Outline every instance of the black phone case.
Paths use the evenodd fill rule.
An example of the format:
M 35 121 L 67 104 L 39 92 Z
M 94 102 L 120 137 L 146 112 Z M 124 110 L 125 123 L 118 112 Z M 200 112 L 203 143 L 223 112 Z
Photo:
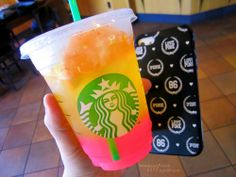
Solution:
M 153 136 L 152 149 L 151 153 L 180 155 L 189 156 L 196 156 L 202 151 L 203 147 L 200 111 L 198 88 L 197 71 L 196 54 L 195 56 L 193 33 L 191 29 L 187 26 L 180 26 L 173 28 L 151 33 L 141 35 L 137 37 L 135 41 L 136 53 L 140 68 L 141 76 L 148 79 L 152 82 L 152 86 L 146 97 L 150 115 L 152 121 L 153 127 L 152 126 Z M 150 44 L 142 43 L 144 38 L 150 38 Z

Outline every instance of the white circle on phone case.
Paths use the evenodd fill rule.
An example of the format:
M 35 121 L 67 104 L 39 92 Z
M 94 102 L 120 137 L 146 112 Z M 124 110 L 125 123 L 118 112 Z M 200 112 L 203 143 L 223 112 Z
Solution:
M 178 116 L 173 116 L 169 118 L 167 123 L 169 131 L 175 134 L 180 134 L 184 131 L 186 126 L 185 123 L 184 119 L 182 117 Z
M 192 114 L 197 114 L 197 110 L 195 109 L 197 109 L 197 105 L 196 96 L 194 95 L 192 96 L 188 96 L 184 99 L 183 104 L 184 109 L 187 113 Z
M 177 38 L 172 36 L 170 37 L 168 37 L 163 40 L 161 44 L 161 49 L 164 54 L 169 55 L 173 55 L 178 51 L 179 47 L 179 42 Z
M 187 54 L 183 56 L 182 57 L 180 60 L 180 66 L 181 70 L 187 73 L 193 73 L 194 71 L 194 60 L 192 55 L 187 55 Z
M 143 45 L 136 47 L 135 51 L 136 53 L 136 55 L 138 60 L 142 60 L 146 55 L 147 51 L 147 49 L 145 45 Z
M 200 147 L 199 140 L 199 139 L 192 136 L 193 137 L 189 137 L 186 142 L 186 147 L 189 153 L 194 155 L 195 154 L 197 153 Z
M 150 102 L 150 108 L 152 112 L 158 115 L 159 115 L 163 114 L 166 110 L 167 108 L 167 104 L 164 98 L 160 97 L 154 97 Z
M 178 94 L 182 89 L 182 81 L 179 77 L 175 76 L 171 76 L 173 77 L 168 77 L 165 81 L 164 86 L 166 91 L 170 94 L 175 95 L 173 94 Z
M 147 70 L 150 75 L 156 77 L 160 75 L 163 71 L 164 70 L 164 66 L 163 62 L 159 59 L 153 59 L 149 61 L 147 65 Z
M 167 137 L 163 135 L 156 135 L 153 139 L 153 146 L 156 151 L 163 153 L 167 151 L 169 149 L 170 145 L 169 141 Z

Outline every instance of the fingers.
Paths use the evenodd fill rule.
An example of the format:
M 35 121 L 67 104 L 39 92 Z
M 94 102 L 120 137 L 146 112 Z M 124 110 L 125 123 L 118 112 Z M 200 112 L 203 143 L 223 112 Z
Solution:
M 65 117 L 56 100 L 52 94 L 47 94 L 44 98 L 45 116 L 44 120 L 45 124 L 56 141 L 58 147 L 64 164 L 64 172 L 63 177 L 74 177 L 78 176 L 95 177 L 110 176 L 110 175 L 119 177 L 123 176 L 123 171 L 118 171 L 113 173 L 105 172 L 99 168 L 94 168 L 87 156 L 82 150 L 78 141 L 71 127 Z
M 56 141 L 57 144 L 62 156 L 69 156 L 74 153 L 78 149 L 79 145 L 78 141 L 72 130 L 72 129 L 69 124 L 59 106 L 57 102 L 52 94 L 47 94 L 44 98 L 45 116 L 44 120 L 45 124 Z
M 92 177 L 95 172 L 95 170 L 87 156 L 83 151 L 81 148 L 79 143 L 71 127 L 65 117 L 56 100 L 52 94 L 47 94 L 44 98 L 45 116 L 44 121 L 47 127 L 54 138 L 56 142 L 60 152 L 64 166 L 64 172 L 63 177 L 67 177 L 78 176 L 80 175 L 85 176 L 87 175 Z
M 142 79 L 142 80 L 144 88 L 145 94 L 147 94 L 150 89 L 151 89 L 152 85 L 151 81 L 149 79 L 143 78 Z

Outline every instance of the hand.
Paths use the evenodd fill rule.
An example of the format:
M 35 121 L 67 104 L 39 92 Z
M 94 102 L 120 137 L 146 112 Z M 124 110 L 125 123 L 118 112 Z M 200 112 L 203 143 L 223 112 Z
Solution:
M 91 162 L 87 156 L 83 151 L 71 127 L 64 116 L 56 100 L 52 94 L 48 94 L 44 96 L 45 117 L 44 120 L 45 124 L 49 130 L 55 140 L 61 155 L 62 160 L 64 165 L 64 172 L 63 177 L 109 177 L 122 177 L 124 173 L 124 170 L 109 172 L 103 171 L 99 168 L 93 166 Z M 145 92 L 146 94 L 151 87 L 151 82 L 147 79 L 143 79 L 143 83 Z
M 145 78 L 142 78 L 142 80 L 144 88 L 145 94 L 147 94 L 150 89 L 152 86 L 152 85 L 151 81 Z

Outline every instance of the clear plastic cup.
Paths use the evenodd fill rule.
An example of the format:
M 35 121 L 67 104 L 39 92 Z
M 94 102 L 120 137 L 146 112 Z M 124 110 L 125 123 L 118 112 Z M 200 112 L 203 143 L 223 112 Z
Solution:
M 130 166 L 136 163 L 145 157 L 151 149 L 152 134 L 151 133 L 151 124 L 146 103 L 145 97 L 133 43 L 133 35 L 131 23 L 136 17 L 131 9 L 121 9 L 97 15 L 53 30 L 37 37 L 24 44 L 21 49 L 22 58 L 30 58 L 35 66 L 40 72 L 53 92 L 65 116 L 71 125 L 83 149 L 92 161 L 95 166 L 99 166 L 105 170 L 119 170 Z

